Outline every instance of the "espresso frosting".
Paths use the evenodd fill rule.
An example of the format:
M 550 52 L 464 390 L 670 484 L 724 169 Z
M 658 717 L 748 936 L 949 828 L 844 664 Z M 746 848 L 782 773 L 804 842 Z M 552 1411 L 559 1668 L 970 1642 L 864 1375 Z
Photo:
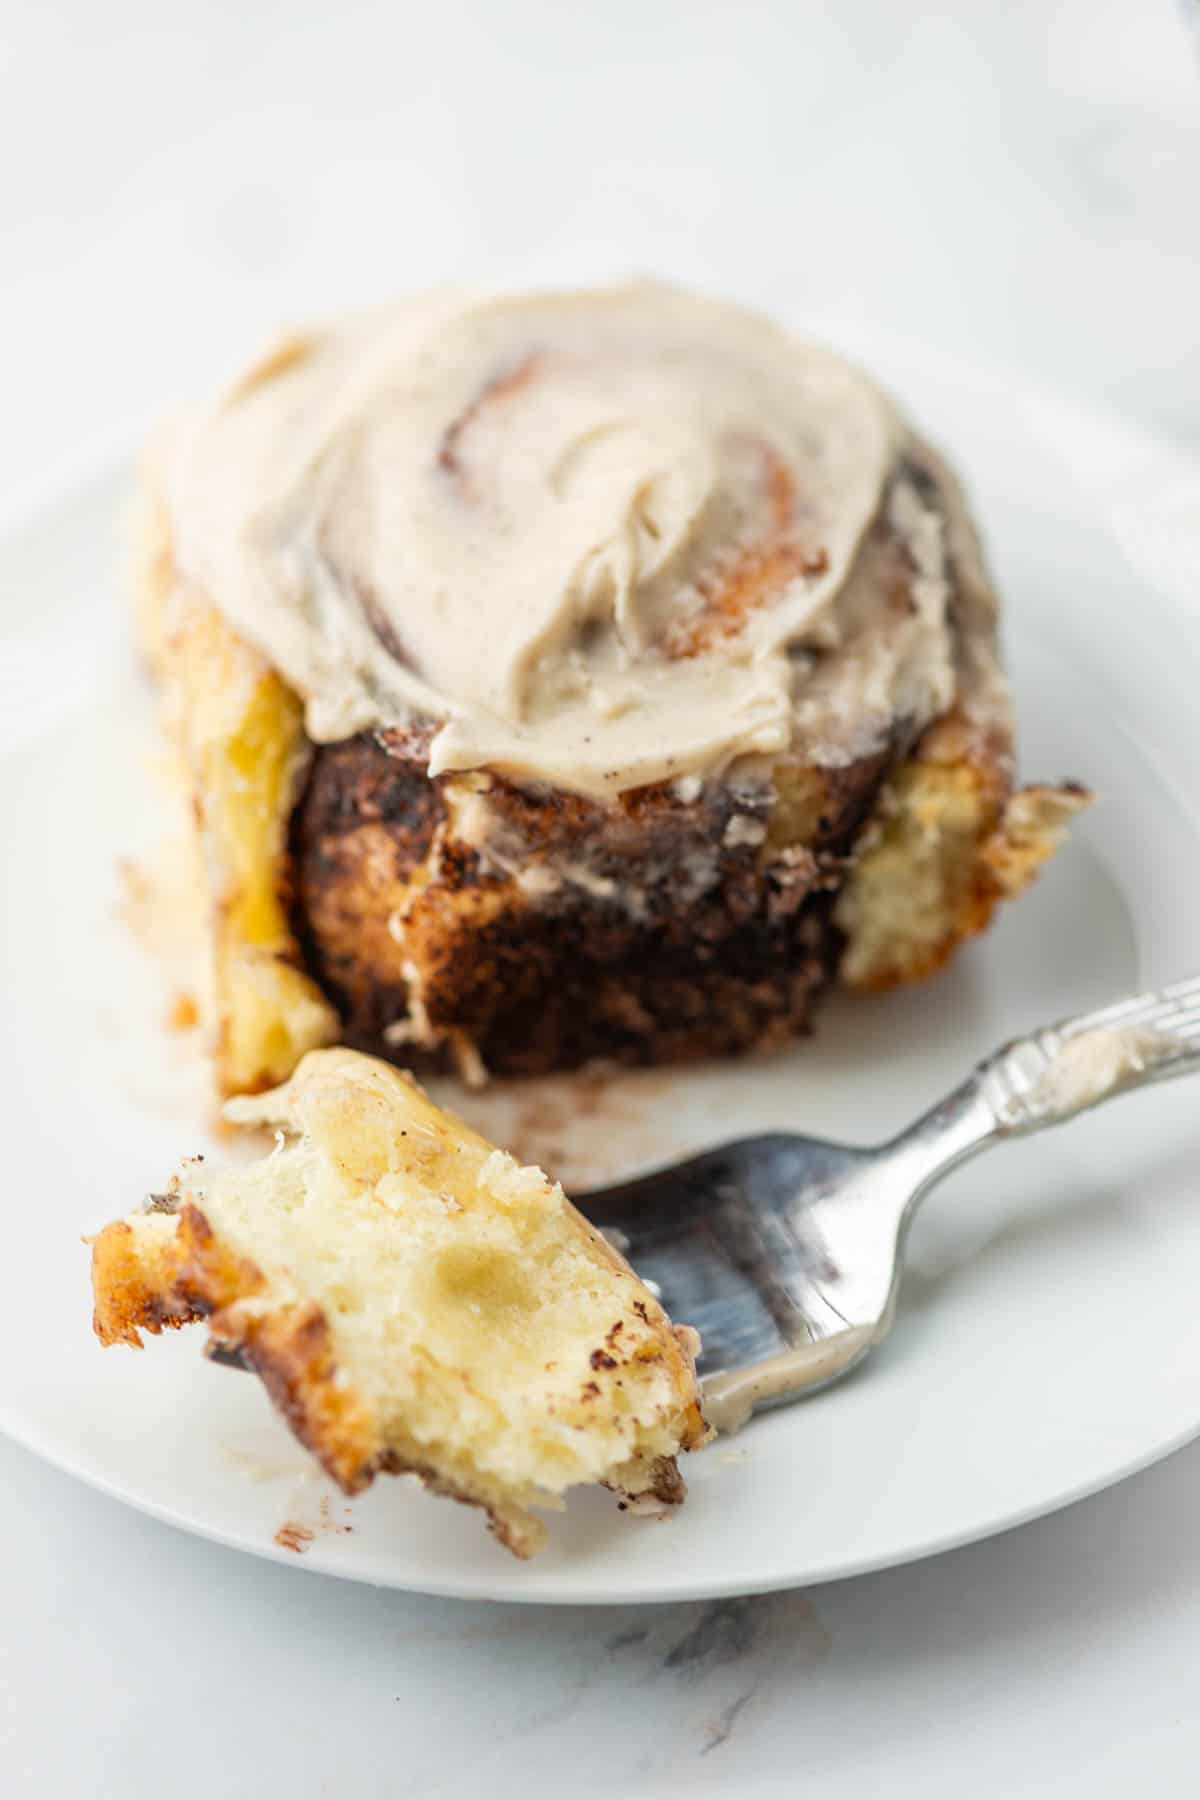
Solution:
M 606 292 L 512 299 L 442 291 L 284 338 L 212 406 L 164 434 L 152 479 L 168 512 L 180 581 L 212 601 L 304 697 L 309 735 L 323 743 L 369 728 L 431 724 L 430 773 L 486 767 L 600 796 L 658 780 L 718 773 L 743 760 L 800 749 L 808 760 L 843 763 L 877 745 L 898 717 L 916 729 L 951 703 L 963 654 L 950 621 L 948 544 L 972 542 L 956 491 L 921 477 L 931 460 L 887 397 L 855 367 L 745 311 L 649 283 Z M 975 568 L 976 601 L 991 618 L 986 580 Z

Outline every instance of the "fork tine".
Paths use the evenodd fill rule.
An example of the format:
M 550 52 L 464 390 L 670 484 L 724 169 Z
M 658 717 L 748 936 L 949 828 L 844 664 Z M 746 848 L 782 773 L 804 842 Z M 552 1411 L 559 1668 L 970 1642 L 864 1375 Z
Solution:
M 1061 1022 L 1054 1028 L 1065 1038 L 1073 1038 L 1091 1030 L 1119 1026 L 1166 1031 L 1189 1042 L 1200 1038 L 1200 975 L 1179 981 L 1158 990 L 1107 1006 Z

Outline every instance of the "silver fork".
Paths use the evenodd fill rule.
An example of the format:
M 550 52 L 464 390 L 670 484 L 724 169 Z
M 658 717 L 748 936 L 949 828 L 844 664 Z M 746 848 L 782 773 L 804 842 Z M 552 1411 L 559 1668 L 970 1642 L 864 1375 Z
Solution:
M 662 1297 L 672 1317 L 700 1330 L 706 1411 L 718 1430 L 734 1430 L 758 1408 L 795 1399 L 841 1378 L 887 1336 L 893 1320 L 907 1233 L 919 1202 L 951 1169 L 991 1146 L 1065 1121 L 1108 1098 L 1200 1067 L 1200 976 L 1053 1025 L 1013 1041 L 979 1064 L 965 1082 L 905 1131 L 882 1145 L 854 1147 L 781 1132 L 734 1141 L 684 1161 L 574 1198 Z

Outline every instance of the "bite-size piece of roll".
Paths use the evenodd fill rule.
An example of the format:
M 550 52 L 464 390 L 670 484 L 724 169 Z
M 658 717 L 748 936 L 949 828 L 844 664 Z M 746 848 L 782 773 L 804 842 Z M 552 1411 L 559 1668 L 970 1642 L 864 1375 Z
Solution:
M 541 1170 L 523 1167 L 427 1099 L 406 1075 L 354 1051 L 332 1049 L 308 1054 L 287 1084 L 266 1094 L 228 1102 L 232 1121 L 275 1128 L 277 1148 L 253 1164 L 210 1171 L 195 1159 L 144 1209 L 107 1225 L 92 1242 L 94 1326 L 101 1343 L 140 1346 L 142 1335 L 207 1320 L 209 1353 L 257 1373 L 290 1428 L 346 1493 L 358 1493 L 380 1473 L 415 1473 L 433 1490 L 484 1509 L 499 1539 L 518 1556 L 530 1555 L 545 1538 L 538 1509 L 558 1507 L 571 1486 L 602 1482 L 642 1511 L 677 1506 L 686 1492 L 675 1458 L 707 1440 L 695 1375 L 696 1333 L 673 1325 L 649 1289 Z

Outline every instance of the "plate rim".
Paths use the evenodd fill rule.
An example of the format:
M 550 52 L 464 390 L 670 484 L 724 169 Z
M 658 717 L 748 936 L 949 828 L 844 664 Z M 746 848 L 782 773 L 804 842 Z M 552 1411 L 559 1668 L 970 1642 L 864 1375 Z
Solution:
M 219 1526 L 200 1523 L 86 1468 L 73 1466 L 70 1457 L 48 1442 L 38 1442 L 37 1434 L 13 1424 L 6 1409 L 0 1406 L 0 1434 L 68 1477 L 158 1523 L 234 1552 L 260 1557 L 286 1567 L 353 1583 L 437 1598 L 505 1604 L 602 1607 L 640 1604 L 662 1605 L 753 1596 L 826 1585 L 920 1562 L 1002 1536 L 1084 1502 L 1170 1458 L 1200 1437 L 1200 1411 L 1193 1424 L 1111 1472 L 1087 1480 L 1053 1498 L 1007 1515 L 1002 1523 L 979 1523 L 955 1534 L 943 1534 L 897 1556 L 883 1553 L 790 1574 L 779 1569 L 748 1582 L 744 1577 L 691 1579 L 623 1587 L 615 1582 L 602 1593 L 568 1591 L 565 1587 L 535 1588 L 522 1582 L 523 1563 L 510 1572 L 498 1565 L 496 1580 L 397 1579 L 382 1563 L 340 1564 L 317 1540 L 300 1555 L 270 1540 L 250 1543 Z
M 388 1568 L 386 1558 L 342 1562 L 317 1540 L 301 1557 L 271 1541 L 251 1541 L 222 1526 L 195 1519 L 92 1468 L 0 1397 L 0 1432 L 34 1456 L 108 1498 L 189 1535 L 314 1574 L 431 1596 L 530 1605 L 601 1606 L 711 1600 L 825 1584 L 916 1562 L 1004 1534 L 1075 1505 L 1161 1462 L 1200 1437 L 1200 1403 L 1190 1424 L 1115 1465 L 997 1518 L 977 1520 L 957 1532 L 938 1530 L 905 1549 L 797 1568 L 792 1555 L 751 1580 L 744 1575 L 695 1574 L 657 1580 L 643 1570 L 634 1584 L 607 1583 L 604 1592 L 572 1590 L 568 1567 L 549 1585 L 526 1583 L 520 1566 L 498 1568 L 482 1580 L 474 1567 L 458 1581 L 434 1574 L 414 1580 L 412 1573 Z M 1169 438 L 1104 407 L 1082 401 L 1024 373 L 979 363 L 884 328 L 839 332 L 850 354 L 869 358 L 874 350 L 902 360 L 917 374 L 923 367 L 1042 406 L 1048 401 L 1075 432 L 1095 423 L 1112 439 L 1126 444 L 1134 461 L 1156 452 L 1187 466 L 1188 453 Z M 89 488 L 131 465 L 136 455 L 136 433 L 128 427 L 93 442 L 0 500 L 0 541 L 71 504 Z M 1158 588 L 1155 599 L 1184 630 L 1196 628 L 1176 595 Z M 1190 815 L 1200 817 L 1200 799 L 1188 795 Z

